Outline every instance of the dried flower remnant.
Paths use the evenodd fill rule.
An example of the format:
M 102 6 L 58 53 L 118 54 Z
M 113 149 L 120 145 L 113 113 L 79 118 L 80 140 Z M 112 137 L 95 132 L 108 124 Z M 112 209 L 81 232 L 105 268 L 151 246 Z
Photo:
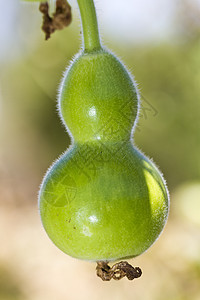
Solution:
M 129 263 L 125 261 L 121 261 L 121 262 L 115 264 L 111 267 L 106 263 L 108 262 L 97 262 L 97 268 L 96 266 L 97 276 L 99 277 L 104 281 L 110 281 L 111 279 L 118 280 L 123 279 L 121 278 L 126 277 L 129 279 L 127 280 L 132 280 L 136 278 L 139 278 L 142 274 L 142 272 L 140 268 L 138 267 L 132 267 Z
M 45 35 L 45 39 L 47 40 L 50 38 L 51 34 L 55 32 L 57 30 L 61 30 L 68 26 L 71 23 L 72 19 L 71 8 L 67 1 L 65 0 L 57 0 L 56 3 L 56 10 L 52 18 L 49 14 L 49 7 L 48 2 L 42 2 L 40 5 L 39 9 L 40 11 L 43 15 L 43 21 L 42 30 L 44 31 Z

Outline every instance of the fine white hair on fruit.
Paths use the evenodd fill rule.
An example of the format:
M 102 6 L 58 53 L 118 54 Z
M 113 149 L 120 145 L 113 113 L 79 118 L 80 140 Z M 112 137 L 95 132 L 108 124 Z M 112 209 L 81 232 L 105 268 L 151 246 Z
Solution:
M 65 83 L 65 79 L 67 76 L 71 68 L 78 58 L 82 55 L 84 50 L 82 48 L 77 54 L 73 56 L 73 57 L 70 61 L 68 66 L 66 70 L 63 72 L 61 82 L 58 88 L 57 97 L 57 110 L 60 117 L 61 122 L 64 126 L 72 141 L 73 144 L 74 140 L 74 139 L 65 121 L 61 112 L 61 97 L 63 88 Z M 124 68 L 128 74 L 130 79 L 131 79 L 136 92 L 137 98 L 137 114 L 131 132 L 131 136 L 132 136 L 135 130 L 135 128 L 138 122 L 141 109 L 141 102 L 140 91 L 137 83 L 134 76 L 131 72 L 125 65 L 113 52 L 109 50 L 105 47 L 102 47 L 102 51 L 101 49 L 100 52 L 107 53 L 111 54 L 116 60 L 120 62 L 120 63 Z

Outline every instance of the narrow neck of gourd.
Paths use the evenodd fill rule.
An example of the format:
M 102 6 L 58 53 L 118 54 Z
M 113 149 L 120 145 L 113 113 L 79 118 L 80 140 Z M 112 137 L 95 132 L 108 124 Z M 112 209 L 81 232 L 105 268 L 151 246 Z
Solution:
M 101 45 L 97 20 L 96 12 L 93 0 L 77 0 L 80 12 L 81 17 L 83 34 L 84 46 L 84 51 L 87 52 L 92 52 L 101 49 Z

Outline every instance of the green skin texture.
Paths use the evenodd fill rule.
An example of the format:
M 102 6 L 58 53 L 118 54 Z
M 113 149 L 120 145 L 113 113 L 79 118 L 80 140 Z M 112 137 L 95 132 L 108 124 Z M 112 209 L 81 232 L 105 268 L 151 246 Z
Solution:
M 74 60 L 64 76 L 59 99 L 59 108 L 62 119 L 72 137 L 72 146 L 54 163 L 45 176 L 40 190 L 39 201 L 39 207 L 42 221 L 45 229 L 51 240 L 65 253 L 76 258 L 93 261 L 111 261 L 138 256 L 149 248 L 159 236 L 167 220 L 169 199 L 168 192 L 163 177 L 153 162 L 146 157 L 134 146 L 132 138 L 134 126 L 137 120 L 139 102 L 137 90 L 133 80 L 124 66 L 114 55 L 103 49 L 94 49 L 94 51 L 82 51 Z

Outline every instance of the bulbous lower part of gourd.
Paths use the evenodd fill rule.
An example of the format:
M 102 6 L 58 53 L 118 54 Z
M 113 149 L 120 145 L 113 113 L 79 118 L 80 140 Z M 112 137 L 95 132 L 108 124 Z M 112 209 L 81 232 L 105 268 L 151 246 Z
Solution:
M 59 110 L 64 123 L 67 127 L 74 139 L 78 142 L 82 142 L 100 140 L 103 142 L 109 140 L 126 140 L 130 138 L 132 128 L 136 120 L 138 112 L 138 95 L 135 84 L 130 75 L 122 64 L 114 55 L 102 49 L 94 52 L 82 52 L 77 56 L 65 74 L 61 87 L 61 91 L 59 99 Z M 108 127 L 112 133 L 108 133 Z
M 168 213 L 168 193 L 162 176 L 155 165 L 139 151 L 133 145 L 131 141 L 127 142 L 120 141 L 115 143 L 97 141 L 85 143 L 76 143 L 50 168 L 45 177 L 40 192 L 40 212 L 43 225 L 51 240 L 64 252 L 73 257 L 93 261 L 111 261 L 138 256 L 150 247 L 159 236 L 166 222 Z

